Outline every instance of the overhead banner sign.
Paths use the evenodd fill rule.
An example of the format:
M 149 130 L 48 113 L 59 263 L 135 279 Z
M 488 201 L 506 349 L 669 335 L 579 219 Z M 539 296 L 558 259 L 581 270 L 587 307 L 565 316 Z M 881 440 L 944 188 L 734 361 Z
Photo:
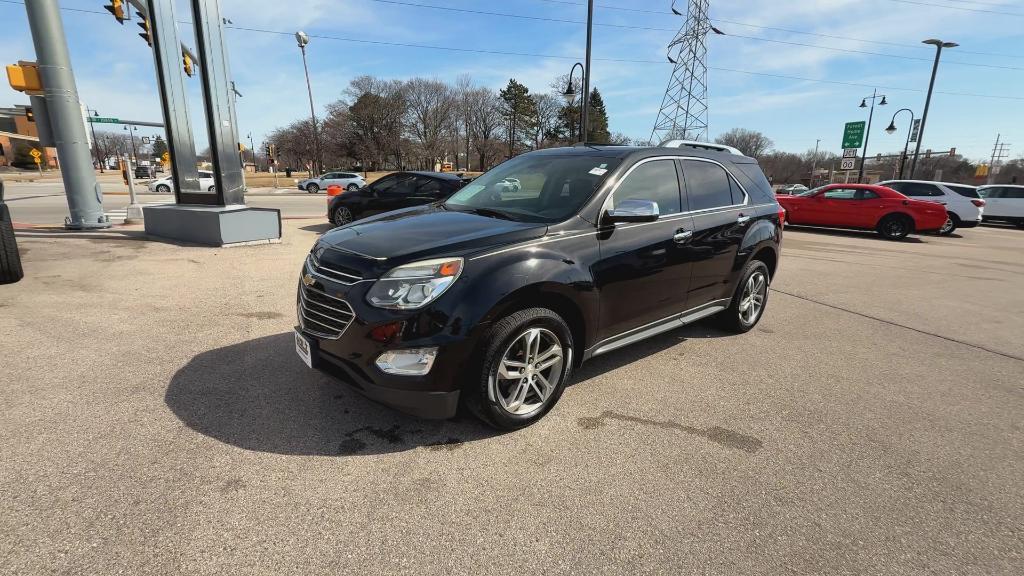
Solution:
M 849 122 L 845 124 L 841 148 L 845 149 L 852 148 L 856 149 L 862 147 L 866 123 L 865 121 L 860 121 L 856 122 Z

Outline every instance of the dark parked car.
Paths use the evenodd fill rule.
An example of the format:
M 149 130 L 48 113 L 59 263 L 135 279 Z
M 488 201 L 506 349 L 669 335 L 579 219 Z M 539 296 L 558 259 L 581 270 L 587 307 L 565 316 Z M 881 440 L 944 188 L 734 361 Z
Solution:
M 23 271 L 13 227 L 13 222 L 8 208 L 4 201 L 4 182 L 0 179 L 0 284 L 5 284 L 17 282 L 23 277 Z
M 396 172 L 383 177 L 357 190 L 343 190 L 341 194 L 328 198 L 328 219 L 337 227 L 361 218 L 399 209 L 437 202 L 445 199 L 465 184 L 460 176 L 450 173 L 411 171 L 413 172 Z
M 504 162 L 443 201 L 373 217 L 329 231 L 316 242 L 301 269 L 297 297 L 296 351 L 308 365 L 344 379 L 367 396 L 418 416 L 450 418 L 461 403 L 496 428 L 524 427 L 542 417 L 557 401 L 574 369 L 587 359 L 714 314 L 721 326 L 735 332 L 748 332 L 761 318 L 780 255 L 783 213 L 755 159 L 716 145 L 675 141 L 651 148 L 582 145 L 531 152 Z M 521 184 L 517 191 L 506 185 L 511 177 Z

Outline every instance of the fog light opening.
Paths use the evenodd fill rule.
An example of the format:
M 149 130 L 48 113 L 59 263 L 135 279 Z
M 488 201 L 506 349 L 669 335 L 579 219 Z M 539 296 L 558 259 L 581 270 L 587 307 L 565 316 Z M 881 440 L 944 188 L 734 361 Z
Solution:
M 417 348 L 383 352 L 376 360 L 376 366 L 384 372 L 399 375 L 426 375 L 431 369 L 437 353 L 437 347 Z

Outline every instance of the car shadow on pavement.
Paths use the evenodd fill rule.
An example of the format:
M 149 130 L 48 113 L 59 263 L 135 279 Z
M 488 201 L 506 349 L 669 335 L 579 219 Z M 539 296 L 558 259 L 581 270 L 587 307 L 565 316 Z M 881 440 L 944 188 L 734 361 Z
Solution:
M 288 332 L 255 339 L 200 353 L 174 374 L 165 394 L 165 402 L 174 414 L 190 428 L 206 436 L 243 449 L 289 455 L 349 456 L 398 452 L 420 448 L 432 451 L 448 451 L 460 448 L 463 444 L 500 434 L 469 415 L 446 421 L 425 420 L 406 415 L 368 400 L 347 385 L 306 367 L 295 353 L 293 333 Z
M 901 240 L 895 241 L 884 238 L 874 231 L 868 230 L 852 230 L 832 228 L 826 228 L 798 225 L 786 224 L 786 230 L 815 233 L 816 234 L 869 239 L 889 243 L 925 243 L 921 236 L 936 236 L 932 233 L 920 234 L 915 232 Z M 954 234 L 949 237 L 960 237 Z
M 334 228 L 333 224 L 326 222 L 325 223 L 315 224 L 308 225 L 299 227 L 301 230 L 322 234 Z

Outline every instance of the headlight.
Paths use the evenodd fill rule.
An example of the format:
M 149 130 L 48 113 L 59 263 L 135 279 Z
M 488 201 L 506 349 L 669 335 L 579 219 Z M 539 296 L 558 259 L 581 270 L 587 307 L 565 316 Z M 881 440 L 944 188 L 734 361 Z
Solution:
M 366 296 L 369 303 L 380 308 L 401 309 L 414 309 L 422 307 L 441 296 L 454 282 L 460 274 L 463 266 L 463 258 L 451 258 L 422 261 L 396 267 L 375 283 Z

